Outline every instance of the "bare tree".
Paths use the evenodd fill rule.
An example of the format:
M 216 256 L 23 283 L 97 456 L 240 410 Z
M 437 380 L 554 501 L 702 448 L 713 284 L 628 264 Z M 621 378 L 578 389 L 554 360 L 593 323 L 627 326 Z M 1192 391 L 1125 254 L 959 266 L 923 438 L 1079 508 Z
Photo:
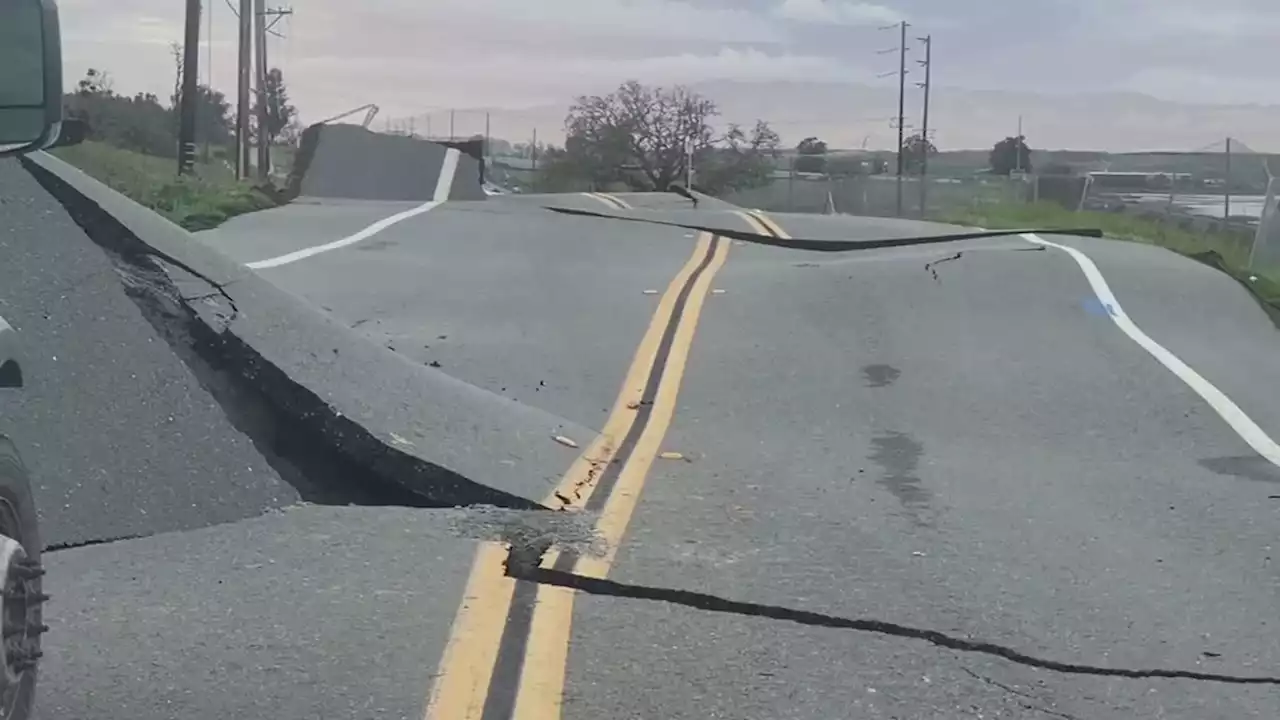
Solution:
M 726 133 L 718 136 L 711 122 L 720 114 L 714 102 L 680 85 L 672 88 L 648 87 L 630 80 L 607 96 L 580 96 L 570 110 L 565 123 L 567 138 L 564 153 L 557 157 L 556 172 L 581 178 L 595 186 L 621 181 L 638 189 L 663 190 L 686 175 L 691 154 L 699 185 L 723 187 L 729 179 L 757 175 L 760 158 L 777 150 L 778 136 L 762 121 L 749 133 L 731 125 Z

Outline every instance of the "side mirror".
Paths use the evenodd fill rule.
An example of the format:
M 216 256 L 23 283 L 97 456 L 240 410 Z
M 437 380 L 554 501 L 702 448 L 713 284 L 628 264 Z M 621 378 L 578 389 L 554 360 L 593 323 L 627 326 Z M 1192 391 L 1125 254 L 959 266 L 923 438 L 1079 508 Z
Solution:
M 57 140 L 61 132 L 63 95 L 60 33 L 56 0 L 0 0 L 0 156 L 20 154 L 45 148 Z
M 51 143 L 46 144 L 45 148 L 62 147 L 80 144 L 87 138 L 89 131 L 89 125 L 84 119 L 68 118 L 61 121 L 59 133 Z

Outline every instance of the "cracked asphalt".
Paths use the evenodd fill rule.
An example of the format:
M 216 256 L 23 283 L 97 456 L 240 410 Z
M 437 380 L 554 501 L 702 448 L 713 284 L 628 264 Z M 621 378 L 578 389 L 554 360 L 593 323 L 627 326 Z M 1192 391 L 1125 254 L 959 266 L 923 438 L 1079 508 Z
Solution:
M 1198 394 L 1117 328 L 1070 255 L 1013 236 L 842 252 L 801 251 L 734 240 L 708 289 L 669 426 L 654 464 L 606 579 L 512 562 L 507 570 L 524 583 L 576 588 L 561 716 L 565 718 L 1274 718 L 1280 715 L 1280 642 L 1273 557 L 1280 477 Z M 304 504 L 277 459 L 246 435 L 129 301 L 101 251 L 19 166 L 0 162 L 2 310 L 42 360 L 35 384 L 6 403 L 3 421 L 31 467 L 49 543 L 77 545 L 133 534 L 146 537 L 56 551 L 48 555 L 49 633 L 39 707 L 43 718 L 421 718 L 480 542 L 599 551 L 595 513 Z M 366 368 L 385 353 L 561 421 L 581 450 L 603 426 L 661 294 L 695 248 L 693 230 L 552 213 L 528 197 L 443 205 L 352 245 L 257 273 L 368 345 Z M 1088 254 L 1136 324 L 1238 404 L 1272 439 L 1280 434 L 1280 334 L 1234 280 L 1156 248 L 1090 238 L 1043 236 Z M 197 239 L 243 264 L 334 241 L 405 208 L 372 202 L 313 201 L 239 218 Z M 833 242 L 935 233 L 940 226 L 863 219 L 772 216 L 792 237 Z M 647 213 L 705 214 L 728 230 L 751 229 L 728 208 L 673 206 L 668 196 L 619 196 Z M 564 449 L 532 419 L 512 426 L 502 454 Z M 355 367 L 343 392 L 386 397 L 380 379 Z M 286 313 L 285 305 L 237 295 L 240 314 Z M 457 428 L 439 451 L 455 453 L 470 429 Z M 604 212 L 605 204 L 574 195 L 563 202 Z M 425 380 L 405 372 L 403 390 Z

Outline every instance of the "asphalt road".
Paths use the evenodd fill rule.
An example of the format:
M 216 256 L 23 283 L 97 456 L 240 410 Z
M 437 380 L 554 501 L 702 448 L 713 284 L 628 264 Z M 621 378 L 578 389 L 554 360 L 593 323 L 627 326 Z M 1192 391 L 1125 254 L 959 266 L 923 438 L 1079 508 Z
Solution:
M 244 217 L 200 238 L 373 348 L 348 375 L 396 356 L 570 427 L 572 449 L 541 432 L 508 431 L 501 454 L 512 465 L 547 473 L 546 446 L 582 454 L 555 490 L 534 484 L 521 491 L 566 511 L 290 506 L 296 499 L 249 443 L 239 461 L 226 449 L 245 439 L 195 380 L 181 386 L 210 419 L 175 415 L 178 438 L 127 431 L 158 412 L 125 392 L 88 400 L 123 407 L 114 424 L 76 424 L 75 396 L 31 395 L 8 422 L 26 446 L 44 434 L 93 448 L 100 432 L 116 447 L 96 499 L 113 512 L 185 491 L 200 508 L 185 515 L 173 501 L 150 537 L 64 550 L 49 555 L 50 624 L 42 718 L 387 717 L 427 717 L 723 718 L 1274 718 L 1280 715 L 1274 529 L 1280 507 L 1280 468 L 1261 456 L 1280 429 L 1280 335 L 1236 282 L 1159 249 L 1061 235 L 1041 238 L 1085 253 L 1119 302 L 1100 302 L 1076 256 L 1018 237 L 836 252 L 789 250 L 660 224 L 557 214 L 528 197 L 438 205 L 364 238 L 273 266 L 262 262 L 335 243 L 404 208 L 365 203 L 304 204 Z M 59 242 L 62 255 L 92 258 L 92 246 L 24 174 L 7 169 L 3 196 L 31 214 L 4 237 Z M 772 215 L 783 237 L 864 241 L 947 230 L 922 224 Z M 131 367 L 143 377 L 182 377 L 183 364 L 146 336 L 108 265 L 62 279 L 99 278 L 104 296 L 121 298 L 119 326 L 136 328 Z M 567 196 L 581 210 L 707 215 L 705 225 L 779 235 L 728 208 L 666 208 L 670 198 Z M 38 336 L 39 299 L 57 297 L 36 274 L 59 260 L 33 255 L 27 270 L 6 270 L 5 301 L 25 278 L 17 326 Z M 30 450 L 45 518 L 75 528 L 56 501 L 76 487 L 44 444 Z M 282 498 L 229 491 L 229 465 L 258 462 Z M 59 385 L 123 365 L 97 342 Z M 1160 348 L 1142 347 L 1121 325 L 1129 321 Z M 110 320 L 86 315 L 73 336 Z M 240 295 L 239 312 L 253 317 L 256 301 Z M 1156 356 L 1184 361 L 1176 374 Z

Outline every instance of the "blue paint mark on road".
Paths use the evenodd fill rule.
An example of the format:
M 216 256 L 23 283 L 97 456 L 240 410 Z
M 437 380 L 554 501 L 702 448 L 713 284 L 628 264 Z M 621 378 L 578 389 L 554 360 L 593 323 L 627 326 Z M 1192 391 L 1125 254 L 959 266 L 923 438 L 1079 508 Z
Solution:
M 1106 317 L 1111 317 L 1115 315 L 1114 310 L 1110 304 L 1105 304 L 1095 297 L 1088 297 L 1082 301 L 1081 305 L 1085 311 L 1095 315 Z

